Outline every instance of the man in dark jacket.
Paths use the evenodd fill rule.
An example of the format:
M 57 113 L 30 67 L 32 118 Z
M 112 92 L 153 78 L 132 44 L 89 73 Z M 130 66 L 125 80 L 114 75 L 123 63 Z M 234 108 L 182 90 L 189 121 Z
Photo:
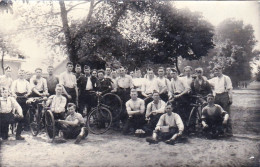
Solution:
M 92 99 L 93 93 L 90 92 L 98 90 L 97 89 L 97 78 L 93 76 L 90 75 L 90 73 L 91 71 L 89 66 L 85 65 L 84 68 L 84 75 L 80 76 L 77 82 L 77 83 L 79 90 L 79 111 L 82 115 L 85 107 L 86 107 L 88 112 L 90 111 L 91 107 L 93 107 L 93 101 Z

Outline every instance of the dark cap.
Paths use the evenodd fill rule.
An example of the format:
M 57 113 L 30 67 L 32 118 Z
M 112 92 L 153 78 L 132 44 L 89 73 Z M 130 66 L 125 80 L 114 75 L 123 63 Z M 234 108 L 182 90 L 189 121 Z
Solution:
M 76 64 L 75 68 L 76 67 L 77 68 L 81 68 L 81 65 L 80 64 Z
M 84 69 L 90 69 L 90 67 L 88 65 L 84 65 Z

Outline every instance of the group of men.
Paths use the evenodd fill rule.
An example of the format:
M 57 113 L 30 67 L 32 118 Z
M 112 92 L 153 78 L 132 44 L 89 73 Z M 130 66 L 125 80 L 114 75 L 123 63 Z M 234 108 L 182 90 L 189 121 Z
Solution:
M 138 134 L 153 135 L 148 140 L 149 142 L 156 141 L 162 136 L 167 138 L 167 143 L 172 143 L 185 132 L 187 120 L 190 113 L 190 104 L 193 100 L 192 95 L 199 95 L 201 102 L 207 104 L 202 110 L 202 125 L 205 132 L 216 133 L 222 125 L 227 125 L 227 134 L 232 135 L 232 128 L 230 120 L 230 105 L 232 102 L 232 84 L 230 78 L 222 73 L 222 69 L 219 65 L 214 68 L 215 77 L 209 80 L 203 75 L 203 68 L 196 68 L 194 75 L 192 68 L 188 66 L 184 68 L 184 76 L 180 77 L 176 69 L 160 67 L 159 66 L 156 77 L 154 69 L 148 68 L 143 78 L 140 68 L 133 71 L 128 76 L 126 68 L 122 66 L 115 70 L 110 67 L 106 67 L 105 70 L 91 70 L 89 66 L 85 65 L 82 72 L 82 66 L 78 64 L 75 67 L 75 73 L 73 73 L 74 65 L 69 61 L 66 66 L 66 71 L 61 73 L 59 77 L 54 76 L 52 66 L 47 67 L 48 75 L 46 78 L 42 77 L 42 69 L 37 68 L 34 75 L 27 81 L 23 70 L 18 70 L 18 79 L 13 81 L 10 76 L 11 68 L 7 67 L 4 74 L 0 79 L 0 86 L 3 87 L 0 108 L 0 114 L 5 115 L 12 113 L 13 108 L 19 113 L 10 120 L 19 119 L 16 136 L 16 140 L 22 140 L 21 133 L 24 122 L 24 117 L 28 109 L 26 102 L 26 97 L 44 97 L 49 96 L 47 103 L 51 108 L 59 128 L 66 136 L 77 137 L 76 143 L 78 143 L 87 133 L 82 116 L 86 116 L 96 103 L 93 95 L 93 91 L 103 94 L 110 92 L 116 93 L 121 98 L 123 105 L 123 111 L 117 121 L 122 122 L 123 126 L 122 130 L 123 134 L 133 133 Z M 6 124 L 3 120 L 9 120 L 1 116 L 1 135 L 2 139 L 7 139 Z M 10 105 L 6 108 L 4 102 L 10 97 Z M 77 134 L 68 132 L 75 132 L 75 127 L 78 127 Z M 3 94 L 7 91 L 7 96 Z M 120 125 L 115 123 L 116 126 Z

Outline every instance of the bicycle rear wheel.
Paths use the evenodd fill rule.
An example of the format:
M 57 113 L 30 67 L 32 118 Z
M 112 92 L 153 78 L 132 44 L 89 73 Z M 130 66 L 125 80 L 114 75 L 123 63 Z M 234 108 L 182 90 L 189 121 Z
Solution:
M 40 118 L 39 118 L 40 116 L 37 110 L 32 108 L 28 110 L 27 115 L 28 122 L 30 129 L 31 132 L 33 136 L 37 136 L 40 130 Z
M 53 142 L 56 134 L 55 133 L 55 129 L 56 131 L 55 126 L 55 122 L 54 117 L 51 111 L 47 110 L 45 113 L 45 126 L 47 135 L 50 140 L 51 138 L 51 142 Z
M 89 131 L 95 134 L 102 134 L 108 131 L 112 123 L 112 115 L 108 108 L 102 107 L 95 107 L 97 108 L 93 108 L 89 115 L 88 119 L 87 120 L 87 124 Z
M 102 96 L 101 101 L 102 104 L 106 106 L 105 107 L 109 109 L 112 114 L 112 116 L 113 120 L 117 119 L 120 115 L 122 111 L 122 103 L 121 99 L 118 95 L 111 93 L 106 93 L 106 94 Z

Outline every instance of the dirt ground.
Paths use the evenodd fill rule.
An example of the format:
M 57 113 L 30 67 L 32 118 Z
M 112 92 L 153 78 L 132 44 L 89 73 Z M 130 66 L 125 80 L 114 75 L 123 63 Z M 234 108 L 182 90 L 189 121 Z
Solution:
M 124 136 L 118 133 L 113 132 L 109 132 L 103 135 L 96 135 L 90 134 L 87 139 L 82 141 L 80 145 L 73 144 L 73 140 L 70 140 L 65 143 L 59 144 L 48 143 L 46 135 L 42 134 L 36 137 L 32 137 L 29 133 L 24 133 L 25 141 L 15 141 L 11 134 L 10 140 L 2 143 L 1 154 L 1 166 L 6 167 L 12 166 L 14 167 L 19 166 L 23 167 L 32 166 L 52 166 L 50 167 L 61 166 L 63 167 L 68 166 L 75 167 L 79 166 L 83 167 L 88 166 L 157 166 L 195 167 L 193 166 L 204 167 L 256 167 L 260 166 L 260 91 L 250 90 L 234 90 L 234 102 L 232 108 L 232 113 L 234 137 L 227 139 L 210 140 L 194 137 L 189 138 L 186 143 L 179 143 L 173 146 L 162 143 L 151 145 L 145 142 L 145 139 L 128 136 Z

